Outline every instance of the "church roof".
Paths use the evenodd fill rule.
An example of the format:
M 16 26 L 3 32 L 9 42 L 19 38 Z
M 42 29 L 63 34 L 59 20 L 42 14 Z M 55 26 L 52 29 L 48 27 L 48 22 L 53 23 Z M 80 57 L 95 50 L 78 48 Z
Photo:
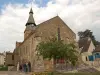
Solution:
M 41 36 L 39 37 L 47 38 L 49 35 L 49 37 L 56 36 L 58 32 L 57 33 L 58 26 L 58 24 L 61 31 L 60 35 L 62 36 L 63 34 L 65 38 L 66 37 L 67 39 L 67 37 L 71 39 L 75 39 L 76 37 L 76 35 L 65 23 L 59 16 L 56 16 L 52 18 L 37 25 L 35 31 L 30 33 L 28 37 L 24 40 L 20 46 L 31 36 L 34 34 L 34 37 Z M 64 29 L 64 33 L 63 31 Z M 44 38 L 44 40 L 45 40 L 45 39 Z
M 35 22 L 33 16 L 33 11 L 31 7 L 29 14 L 29 17 L 27 22 L 26 25 L 27 27 L 27 25 L 34 24 L 35 26 Z

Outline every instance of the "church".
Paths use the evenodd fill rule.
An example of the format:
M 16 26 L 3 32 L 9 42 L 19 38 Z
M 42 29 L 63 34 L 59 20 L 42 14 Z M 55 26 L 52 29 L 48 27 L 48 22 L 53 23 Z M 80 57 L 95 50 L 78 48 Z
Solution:
M 39 42 L 44 41 L 49 39 L 47 38 L 54 38 L 52 37 L 57 36 L 58 32 L 62 41 L 63 39 L 65 44 L 66 43 L 75 42 L 76 36 L 76 35 L 66 24 L 59 16 L 56 16 L 48 20 L 37 25 L 35 22 L 33 15 L 34 14 L 32 8 L 31 8 L 29 13 L 29 17 L 28 20 L 25 25 L 26 27 L 24 31 L 24 38 L 23 42 L 16 42 L 16 47 L 13 52 L 14 55 L 14 59 L 13 64 L 16 66 L 18 62 L 23 63 L 23 62 L 27 62 L 27 61 L 31 62 L 31 65 L 32 71 L 40 71 L 44 70 L 48 68 L 52 68 L 52 62 L 50 61 L 46 61 L 46 60 L 44 61 L 41 57 L 38 61 L 37 59 L 36 50 L 36 46 L 37 46 Z

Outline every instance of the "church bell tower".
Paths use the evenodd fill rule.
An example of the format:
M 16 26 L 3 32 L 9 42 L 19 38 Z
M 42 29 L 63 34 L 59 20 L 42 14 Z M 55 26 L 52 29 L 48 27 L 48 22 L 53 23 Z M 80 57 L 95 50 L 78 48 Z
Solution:
M 29 14 L 29 17 L 27 23 L 26 24 L 26 28 L 24 32 L 24 39 L 28 38 L 26 37 L 29 36 L 29 34 L 35 30 L 36 26 L 33 16 L 33 11 L 31 7 Z

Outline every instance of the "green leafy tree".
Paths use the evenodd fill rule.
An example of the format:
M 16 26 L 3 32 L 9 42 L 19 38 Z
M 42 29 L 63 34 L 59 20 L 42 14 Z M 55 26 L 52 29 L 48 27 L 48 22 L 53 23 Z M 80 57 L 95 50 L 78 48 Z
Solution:
M 78 60 L 78 51 L 76 50 L 76 46 L 72 43 L 68 44 L 64 44 L 63 41 L 59 40 L 58 42 L 57 38 L 53 38 L 49 40 L 44 42 L 45 41 L 40 42 L 37 46 L 37 51 L 39 56 L 43 56 L 43 59 L 50 59 L 48 60 L 54 59 L 54 60 L 63 58 L 65 62 L 70 63 L 74 66 L 75 66 Z
M 95 36 L 94 37 L 93 32 L 90 31 L 92 30 L 86 29 L 88 30 L 78 32 L 78 35 L 80 39 L 84 38 L 89 37 L 91 38 L 95 46 L 100 44 L 100 42 L 96 41 Z

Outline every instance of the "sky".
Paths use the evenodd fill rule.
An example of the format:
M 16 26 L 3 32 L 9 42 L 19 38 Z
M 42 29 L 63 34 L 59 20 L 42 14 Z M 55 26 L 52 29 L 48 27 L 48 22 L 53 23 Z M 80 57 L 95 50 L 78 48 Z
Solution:
M 34 14 L 34 18 L 37 25 L 38 24 L 49 19 L 58 15 L 77 35 L 78 30 L 79 31 L 83 31 L 87 29 L 90 29 L 93 33 L 97 40 L 100 41 L 100 34 L 99 36 L 100 28 L 100 0 L 0 0 L 0 52 L 7 51 L 12 51 L 14 50 L 16 41 L 21 42 L 23 41 L 24 37 L 24 35 L 25 25 L 28 19 L 29 15 L 29 11 L 31 7 L 32 6 Z

